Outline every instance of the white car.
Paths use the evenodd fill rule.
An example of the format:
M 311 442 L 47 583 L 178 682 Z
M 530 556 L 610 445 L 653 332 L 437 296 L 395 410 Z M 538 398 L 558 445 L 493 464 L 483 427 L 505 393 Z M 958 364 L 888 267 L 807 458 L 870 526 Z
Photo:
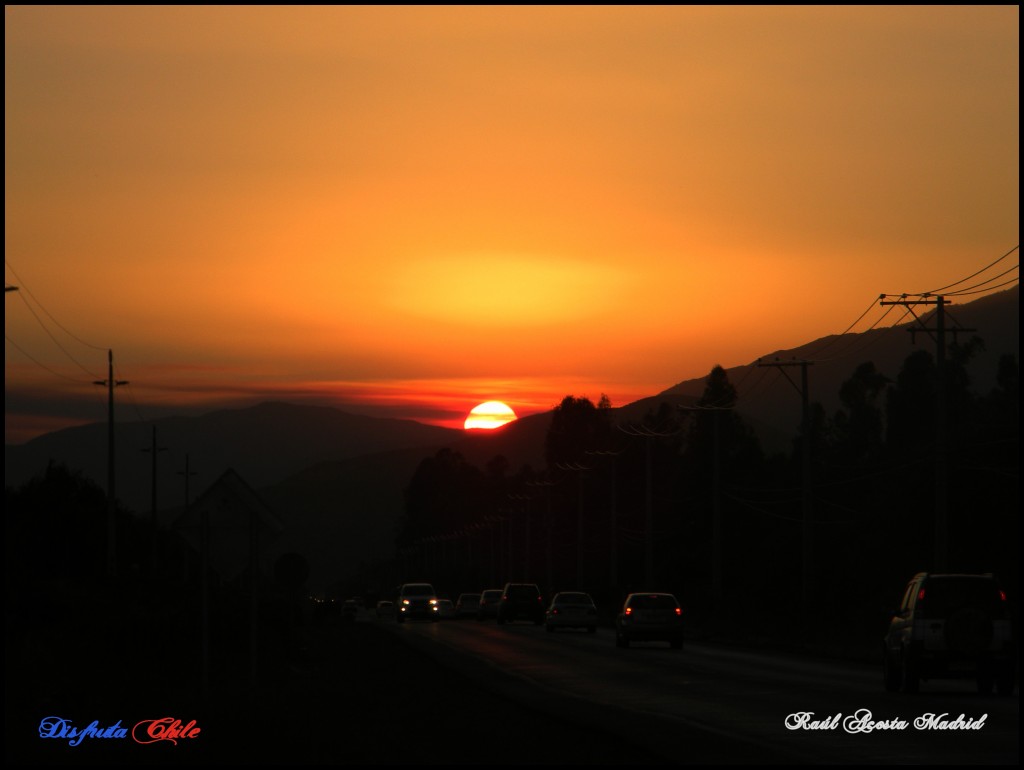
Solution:
M 667 641 L 673 649 L 682 649 L 684 638 L 682 609 L 677 599 L 671 593 L 632 593 L 627 596 L 621 612 L 616 619 L 616 646 L 627 649 L 632 641 Z
M 588 633 L 595 633 L 597 625 L 597 609 L 589 594 L 581 592 L 561 592 L 554 595 L 545 613 L 545 627 L 548 632 L 553 632 L 559 628 L 585 628 Z
M 481 592 L 477 615 L 477 619 L 481 621 L 492 618 L 497 618 L 503 592 L 502 589 L 488 589 Z

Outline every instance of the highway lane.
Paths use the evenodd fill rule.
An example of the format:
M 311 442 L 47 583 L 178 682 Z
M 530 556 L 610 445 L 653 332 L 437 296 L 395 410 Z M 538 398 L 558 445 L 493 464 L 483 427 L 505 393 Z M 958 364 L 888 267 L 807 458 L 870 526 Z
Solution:
M 616 649 L 611 629 L 600 629 L 596 635 L 567 631 L 550 634 L 530 624 L 459 622 L 385 624 L 412 644 L 490 683 L 516 681 L 509 693 L 533 703 L 557 696 L 560 702 L 592 709 L 599 706 L 611 729 L 615 729 L 616 715 L 642 716 L 715 736 L 724 748 L 738 743 L 762 749 L 767 763 L 786 756 L 809 763 L 966 764 L 1017 764 L 1019 755 L 1019 697 L 979 696 L 969 681 L 932 681 L 923 684 L 919 696 L 883 692 L 880 671 L 874 666 L 804 658 L 794 655 L 748 651 L 688 642 L 682 651 L 671 650 L 665 643 L 636 643 L 629 649 Z M 931 714 L 947 722 L 961 716 L 978 729 L 918 729 L 914 722 Z M 876 722 L 889 722 L 889 729 L 854 730 L 857 713 Z M 815 729 L 786 727 L 800 724 L 801 714 Z M 665 751 L 672 751 L 672 740 L 666 741 Z

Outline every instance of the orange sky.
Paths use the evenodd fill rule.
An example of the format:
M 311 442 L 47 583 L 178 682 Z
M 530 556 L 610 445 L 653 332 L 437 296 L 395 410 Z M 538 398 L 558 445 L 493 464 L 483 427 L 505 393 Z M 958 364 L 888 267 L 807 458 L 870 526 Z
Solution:
M 129 380 L 118 417 L 136 419 L 270 399 L 303 400 L 457 426 L 480 401 L 505 400 L 520 416 L 552 408 L 565 395 L 609 396 L 617 406 L 707 373 L 715 363 L 731 366 L 846 328 L 881 292 L 926 291 L 963 278 L 1017 245 L 1019 206 L 1019 9 L 1015 7 L 247 7 L 7 7 L 5 11 L 5 278 L 22 289 L 6 295 L 5 434 L 8 443 L 76 422 L 106 419 L 104 394 L 91 380 L 106 378 L 106 349 L 114 349 L 117 377 Z

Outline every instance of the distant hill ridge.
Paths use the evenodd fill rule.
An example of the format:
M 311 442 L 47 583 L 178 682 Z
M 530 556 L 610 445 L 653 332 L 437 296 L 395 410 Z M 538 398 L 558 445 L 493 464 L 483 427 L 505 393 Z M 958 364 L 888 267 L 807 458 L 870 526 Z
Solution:
M 314 576 L 321 584 L 357 562 L 389 554 L 403 510 L 403 491 L 419 462 L 446 446 L 480 467 L 498 454 L 506 457 L 513 472 L 527 464 L 539 469 L 544 464 L 544 441 L 552 412 L 524 417 L 495 431 L 464 432 L 406 420 L 363 416 L 328 407 L 266 402 L 251 407 L 116 425 L 118 497 L 126 506 L 142 514 L 149 511 L 152 485 L 150 445 L 153 425 L 157 426 L 159 446 L 169 448 L 158 457 L 158 505 L 167 521 L 184 503 L 186 453 L 189 461 L 192 500 L 230 467 L 266 498 L 288 528 L 275 548 L 310 554 Z M 886 376 L 895 378 L 904 359 L 916 349 L 936 350 L 928 335 L 917 335 L 916 347 L 903 326 L 820 338 L 796 348 L 768 353 L 761 363 L 808 359 L 810 400 L 822 403 L 830 415 L 838 406 L 838 389 L 860 363 L 871 359 Z M 57 431 L 5 449 L 5 485 L 14 487 L 43 472 L 52 458 L 106 486 L 106 423 L 98 423 Z M 753 362 L 725 367 L 739 394 L 738 411 L 755 427 L 766 449 L 787 449 L 799 425 L 800 396 L 776 369 Z M 1019 292 L 1018 287 L 949 309 L 950 318 L 983 339 L 986 348 L 970 365 L 972 384 L 979 393 L 987 393 L 993 385 L 999 356 L 1007 352 L 1019 357 Z M 672 385 L 658 394 L 615 408 L 617 421 L 638 420 L 662 403 L 691 403 L 703 393 L 706 375 Z

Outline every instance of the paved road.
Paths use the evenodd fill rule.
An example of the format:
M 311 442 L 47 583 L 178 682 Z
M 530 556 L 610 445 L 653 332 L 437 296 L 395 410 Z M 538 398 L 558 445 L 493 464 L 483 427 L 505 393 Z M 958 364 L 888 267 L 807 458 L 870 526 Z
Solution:
M 812 741 L 830 743 L 829 734 L 794 740 L 792 752 L 784 745 L 737 739 L 736 731 L 695 729 L 684 720 L 671 720 L 614 705 L 625 682 L 618 678 L 614 694 L 592 676 L 587 696 L 573 697 L 555 688 L 538 688 L 530 678 L 553 681 L 550 661 L 531 661 L 528 651 L 558 642 L 563 685 L 573 677 L 569 664 L 575 659 L 586 660 L 585 647 L 622 653 L 603 635 L 551 639 L 534 627 L 501 628 L 470 624 L 462 630 L 490 641 L 502 665 L 467 657 L 461 648 L 445 648 L 430 636 L 448 624 L 385 624 L 364 618 L 357 622 L 307 625 L 297 630 L 289 645 L 264 644 L 257 688 L 250 688 L 244 654 L 216 669 L 208 696 L 200 697 L 194 662 L 167 653 L 173 646 L 133 645 L 139 652 L 102 658 L 97 644 L 90 655 L 57 658 L 60 649 L 78 649 L 82 640 L 53 638 L 53 649 L 32 659 L 58 673 L 41 682 L 39 668 L 24 675 L 8 647 L 5 758 L 19 764 L 181 765 L 186 764 L 332 765 L 505 764 L 659 765 L 664 764 L 796 764 L 813 762 L 802 748 Z M 195 721 L 201 732 L 193 739 L 140 745 L 129 739 L 87 739 L 78 746 L 39 737 L 40 721 L 57 715 L 82 728 L 97 719 L 100 727 L 169 717 Z M 666 665 L 663 659 L 694 659 L 701 664 L 690 672 L 700 689 L 704 674 L 721 677 L 734 663 L 716 663 L 715 654 L 640 648 L 628 651 L 630 660 L 648 660 L 655 668 Z M 891 763 L 913 763 L 913 758 L 892 753 Z M 717 692 L 710 688 L 701 697 L 712 704 Z M 519 642 L 510 646 L 499 645 L 500 638 Z M 856 761 L 839 755 L 830 762 Z M 818 678 L 805 668 L 810 683 Z
M 173 671 L 174 661 L 156 661 L 179 687 L 146 688 L 142 682 L 129 693 L 121 686 L 99 689 L 103 676 L 90 677 L 90 697 L 34 700 L 32 682 L 21 681 L 7 692 L 8 719 L 5 756 L 9 763 L 83 765 L 222 764 L 301 765 L 538 764 L 627 765 L 662 764 L 664 758 L 592 727 L 504 697 L 441 664 L 394 633 L 372 622 L 309 625 L 299 630 L 289 655 L 265 658 L 256 692 L 248 687 L 244 665 L 217 674 L 207 699 L 198 696 L 194 671 Z M 201 732 L 194 739 L 141 745 L 130 739 L 86 739 L 74 747 L 66 740 L 39 738 L 40 720 L 57 715 L 82 728 L 97 719 L 101 728 L 118 722 L 130 729 L 139 721 L 169 716 L 195 721 Z M 112 677 L 146 676 L 147 670 L 109 672 Z
M 572 633 L 547 634 L 530 624 L 407 624 L 394 630 L 424 650 L 468 671 L 501 670 L 519 682 L 518 689 L 507 687 L 506 693 L 525 702 L 562 697 L 562 713 L 585 713 L 591 725 L 604 718 L 607 732 L 627 735 L 644 733 L 642 720 L 662 722 L 661 731 L 648 730 L 650 748 L 668 753 L 684 744 L 688 758 L 715 763 L 767 762 L 893 764 L 1017 764 L 1019 753 L 1019 699 L 979 695 L 971 680 L 938 680 L 926 682 L 917 696 L 884 692 L 878 667 L 861 663 L 820 660 L 798 655 L 735 649 L 689 642 L 684 650 L 671 650 L 666 643 L 639 644 L 628 650 L 616 649 L 611 629 L 599 629 L 598 634 Z M 929 713 L 940 717 L 928 727 L 914 723 Z M 977 729 L 949 728 L 962 713 L 964 726 L 976 725 Z M 803 723 L 798 713 L 810 714 Z

